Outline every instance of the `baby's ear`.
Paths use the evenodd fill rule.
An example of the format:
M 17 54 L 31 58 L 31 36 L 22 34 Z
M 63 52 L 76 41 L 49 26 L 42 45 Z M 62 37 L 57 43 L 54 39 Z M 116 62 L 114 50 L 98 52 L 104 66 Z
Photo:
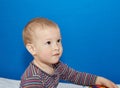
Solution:
M 36 52 L 35 48 L 33 44 L 28 44 L 30 43 L 26 44 L 26 47 L 29 52 L 34 56 L 36 53 Z

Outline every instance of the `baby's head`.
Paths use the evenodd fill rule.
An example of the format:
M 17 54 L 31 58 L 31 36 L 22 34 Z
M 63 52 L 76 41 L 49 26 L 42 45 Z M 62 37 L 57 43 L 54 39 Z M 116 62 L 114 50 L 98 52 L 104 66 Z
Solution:
M 33 19 L 29 22 L 28 23 L 25 27 L 23 31 L 23 37 L 24 43 L 25 45 L 29 43 L 32 43 L 34 41 L 34 37 L 37 35 L 35 33 L 38 29 L 38 31 L 43 30 L 47 30 L 45 29 L 49 30 L 49 28 L 52 28 L 59 29 L 56 23 L 53 22 L 47 19 L 43 18 L 37 18 Z
M 32 19 L 25 27 L 23 31 L 23 37 L 24 43 L 28 51 L 33 55 L 35 59 L 37 59 L 41 60 L 45 62 L 49 59 L 51 63 L 56 63 L 59 59 L 62 53 L 62 50 L 61 37 L 59 28 L 57 24 L 47 19 L 43 18 L 34 18 L 36 19 Z

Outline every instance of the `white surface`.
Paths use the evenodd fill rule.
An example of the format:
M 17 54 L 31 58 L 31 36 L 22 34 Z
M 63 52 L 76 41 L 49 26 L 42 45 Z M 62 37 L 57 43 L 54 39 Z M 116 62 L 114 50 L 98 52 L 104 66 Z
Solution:
M 19 88 L 19 83 L 21 82 L 19 80 L 15 80 L 3 78 L 0 78 L 0 88 Z M 56 88 L 88 88 L 88 87 L 76 85 L 74 84 L 63 83 L 59 83 L 58 87 Z M 117 86 L 120 88 L 120 85 Z
M 21 82 L 17 80 L 13 80 L 4 78 L 0 78 L 0 88 L 19 88 L 19 84 Z
M 8 79 L 4 78 L 0 78 L 0 88 L 19 88 L 20 81 L 18 80 Z M 57 88 L 88 88 L 86 87 L 85 87 L 73 84 L 63 83 L 59 83 L 59 84 Z
M 89 88 L 86 86 L 82 86 L 73 84 L 67 83 L 59 83 L 57 88 Z

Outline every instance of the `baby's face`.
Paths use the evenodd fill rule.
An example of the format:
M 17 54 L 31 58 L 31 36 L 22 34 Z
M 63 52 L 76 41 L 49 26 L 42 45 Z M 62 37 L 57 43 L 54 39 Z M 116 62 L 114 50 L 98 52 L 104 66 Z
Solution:
M 40 30 L 38 27 L 38 30 L 35 31 L 35 36 L 36 34 L 34 41 L 35 39 L 34 44 L 36 51 L 36 58 L 34 59 L 38 59 L 41 63 L 42 62 L 49 64 L 54 64 L 58 62 L 60 57 L 62 54 L 62 50 L 61 37 L 60 33 L 59 28 L 49 28 L 44 30 Z

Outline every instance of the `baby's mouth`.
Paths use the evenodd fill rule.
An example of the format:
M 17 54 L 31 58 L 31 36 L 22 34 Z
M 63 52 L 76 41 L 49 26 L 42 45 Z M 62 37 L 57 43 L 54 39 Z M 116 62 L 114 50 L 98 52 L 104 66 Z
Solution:
M 59 56 L 61 54 L 57 53 L 52 56 Z

